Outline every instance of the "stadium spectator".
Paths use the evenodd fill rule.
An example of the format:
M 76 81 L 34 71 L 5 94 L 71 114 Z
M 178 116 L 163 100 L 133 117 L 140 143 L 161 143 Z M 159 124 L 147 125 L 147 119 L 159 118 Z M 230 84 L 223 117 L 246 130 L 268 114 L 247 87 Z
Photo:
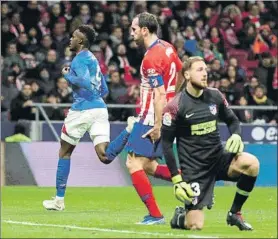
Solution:
M 65 117 L 64 112 L 62 108 L 53 106 L 54 107 L 45 107 L 45 109 L 44 109 L 47 115 L 50 120 L 64 120 Z M 45 103 L 55 104 L 60 103 L 59 100 L 59 99 L 55 94 L 51 93 L 49 93 L 46 98 L 45 101 Z
M 129 36 L 130 19 L 142 11 L 150 11 L 157 15 L 160 26 L 160 32 L 161 38 L 174 44 L 180 59 L 186 59 L 190 56 L 199 55 L 204 55 L 208 62 L 210 86 L 219 87 L 221 77 L 226 77 L 229 69 L 222 67 L 232 65 L 236 68 L 236 74 L 242 77 L 242 83 L 246 86 L 252 77 L 257 77 L 262 85 L 266 86 L 268 97 L 276 102 L 278 101 L 278 86 L 276 62 L 277 55 L 278 9 L 276 2 L 250 2 L 238 1 L 234 3 L 221 1 L 191 1 L 187 2 L 177 1 L 164 1 L 154 2 L 142 1 L 80 2 L 63 1 L 59 2 L 36 1 L 16 2 L 1 2 L 1 55 L 5 61 L 2 71 L 3 78 L 2 85 L 9 74 L 14 73 L 16 88 L 20 91 L 24 83 L 36 79 L 41 89 L 47 94 L 55 89 L 55 81 L 60 77 L 61 67 L 70 64 L 72 59 L 72 54 L 66 47 L 69 40 L 68 34 L 79 24 L 86 22 L 94 27 L 98 33 L 96 45 L 91 47 L 100 63 L 102 73 L 106 76 L 108 72 L 108 67 L 112 57 L 117 57 L 117 45 L 122 44 L 126 47 L 129 69 L 136 69 L 136 74 L 131 74 L 134 80 L 138 78 L 142 59 L 145 53 L 145 49 L 140 49 Z M 238 103 L 240 94 L 235 91 L 231 93 L 234 103 Z M 253 98 L 244 94 L 249 105 L 253 102 Z M 210 47 L 203 49 L 197 49 L 203 42 Z M 250 66 L 246 63 L 254 63 L 259 60 L 259 67 Z M 130 81 L 129 84 L 137 84 L 137 81 Z M 48 57 L 56 60 L 49 62 Z M 120 74 L 125 71 L 120 68 Z M 218 65 L 220 59 L 220 70 Z
M 253 99 L 255 103 L 255 105 L 266 106 L 270 106 L 274 104 L 274 102 L 266 96 L 266 89 L 263 85 L 259 85 L 257 86 L 256 87 L 253 95 Z M 267 123 L 271 121 L 273 117 L 273 112 L 269 111 L 264 111 L 254 110 L 254 120 L 257 120 L 262 123 Z
M 72 89 L 70 88 L 68 83 L 64 77 L 61 77 L 57 79 L 57 81 L 56 88 L 51 91 L 51 93 L 57 97 L 60 104 L 61 103 L 72 103 L 73 101 L 72 93 Z
M 71 33 L 81 25 L 89 23 L 90 19 L 91 21 L 91 16 L 89 7 L 88 5 L 84 3 L 85 4 L 81 4 L 79 10 L 79 15 L 73 18 L 73 19 L 70 25 L 70 33 Z
M 18 122 L 15 126 L 14 130 L 14 134 L 5 138 L 5 142 L 9 143 L 24 142 L 31 142 L 31 140 L 26 134 L 26 128 L 23 124 L 19 123 Z
M 132 56 L 127 54 L 126 48 L 124 44 L 119 44 L 116 48 L 116 55 L 113 56 L 110 60 L 109 64 L 113 63 L 114 64 L 116 65 L 120 72 L 124 74 L 124 79 L 125 83 L 131 82 L 134 80 L 133 75 L 137 74 L 137 70 L 133 67 L 130 65 L 129 60 Z
M 16 43 L 14 42 L 9 42 L 7 46 L 7 55 L 4 59 L 4 69 L 8 70 L 9 69 L 11 68 L 12 64 L 17 64 L 19 65 L 21 69 L 23 69 L 25 68 L 23 59 L 22 59 L 18 53 Z
M 12 121 L 16 121 L 20 119 L 33 120 L 35 119 L 35 114 L 34 114 L 36 110 L 33 106 L 32 108 L 33 100 L 32 93 L 32 89 L 30 84 L 25 84 L 23 87 L 22 91 L 18 94 L 18 96 L 11 101 L 11 119 Z

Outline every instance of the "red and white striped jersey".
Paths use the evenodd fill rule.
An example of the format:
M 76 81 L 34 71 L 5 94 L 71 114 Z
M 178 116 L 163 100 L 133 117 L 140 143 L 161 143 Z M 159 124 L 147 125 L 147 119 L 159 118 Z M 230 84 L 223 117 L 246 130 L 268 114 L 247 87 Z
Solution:
M 182 68 L 182 63 L 178 56 L 174 47 L 169 43 L 158 39 L 148 48 L 142 61 L 140 70 L 141 76 L 140 99 L 140 106 L 141 108 L 139 116 L 140 118 L 140 122 L 146 125 L 154 126 L 154 107 L 153 103 L 154 97 L 153 88 L 158 87 L 164 85 L 166 93 L 167 102 L 175 96 L 175 89 L 177 74 Z

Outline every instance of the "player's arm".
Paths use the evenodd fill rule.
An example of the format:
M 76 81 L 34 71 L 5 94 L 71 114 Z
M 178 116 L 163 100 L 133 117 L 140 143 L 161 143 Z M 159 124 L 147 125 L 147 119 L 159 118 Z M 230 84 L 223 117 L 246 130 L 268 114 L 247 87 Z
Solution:
M 87 65 L 83 63 L 80 62 L 80 63 L 73 64 L 70 70 L 64 74 L 62 70 L 64 77 L 68 82 L 81 88 L 91 89 L 90 88 L 91 81 L 90 74 L 90 73 Z
M 219 118 L 226 123 L 228 128 L 231 135 L 231 136 L 227 141 L 226 145 L 226 149 L 228 152 L 235 153 L 239 153 L 243 151 L 244 145 L 241 138 L 241 131 L 240 122 L 239 120 L 232 110 L 230 109 L 227 101 L 220 91 L 218 91 L 218 96 L 220 101 L 219 110 Z
M 163 152 L 166 162 L 168 168 L 170 172 L 172 177 L 173 177 L 179 174 L 179 173 L 176 161 L 174 154 L 173 147 L 174 140 L 176 136 L 176 124 L 175 124 L 173 119 L 171 118 L 173 117 L 170 113 L 166 112 L 163 117 L 162 133 L 161 135 Z
M 101 84 L 100 93 L 101 97 L 105 97 L 109 92 L 109 90 L 104 76 L 101 74 Z
M 177 103 L 176 98 L 168 103 L 164 110 L 162 130 L 162 144 L 163 152 L 166 162 L 168 168 L 171 174 L 171 178 L 174 185 L 174 193 L 177 199 L 183 202 L 183 203 L 190 204 L 194 195 L 190 185 L 183 181 L 182 177 L 179 173 L 178 168 L 174 154 L 173 147 L 174 140 L 177 135 L 177 128 L 176 124 L 177 112 L 178 112 L 177 107 L 178 107 Z
M 154 96 L 153 96 L 154 118 L 154 127 L 142 136 L 143 138 L 147 137 L 147 136 L 151 138 L 153 142 L 158 140 L 161 136 L 162 117 L 163 109 L 166 104 L 166 93 L 164 85 L 163 76 L 162 78 L 163 71 L 161 67 L 161 61 L 156 63 L 157 62 L 153 62 L 146 60 L 145 59 L 144 65 L 146 68 L 147 76 L 149 83 L 153 90 Z

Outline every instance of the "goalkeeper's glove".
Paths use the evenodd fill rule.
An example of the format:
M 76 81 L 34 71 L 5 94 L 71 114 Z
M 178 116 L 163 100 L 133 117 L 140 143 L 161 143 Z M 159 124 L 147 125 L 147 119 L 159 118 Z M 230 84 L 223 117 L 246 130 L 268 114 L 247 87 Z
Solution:
M 194 193 L 191 188 L 190 185 L 183 181 L 181 175 L 177 175 L 173 177 L 172 176 L 172 181 L 174 185 L 174 193 L 176 198 L 180 201 L 186 204 L 191 204 L 194 196 Z
M 227 140 L 225 149 L 229 152 L 232 153 L 239 153 L 243 152 L 244 146 L 243 142 L 242 141 L 241 136 L 237 134 L 232 134 L 228 140 Z

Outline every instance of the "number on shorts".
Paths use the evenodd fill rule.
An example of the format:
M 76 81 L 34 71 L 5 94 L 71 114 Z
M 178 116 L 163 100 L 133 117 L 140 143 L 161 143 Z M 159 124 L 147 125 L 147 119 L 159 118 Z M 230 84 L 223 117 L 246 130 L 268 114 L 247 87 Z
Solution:
M 201 192 L 200 191 L 200 186 L 198 182 L 194 182 L 190 184 L 191 187 L 195 195 L 195 196 L 199 196 Z

